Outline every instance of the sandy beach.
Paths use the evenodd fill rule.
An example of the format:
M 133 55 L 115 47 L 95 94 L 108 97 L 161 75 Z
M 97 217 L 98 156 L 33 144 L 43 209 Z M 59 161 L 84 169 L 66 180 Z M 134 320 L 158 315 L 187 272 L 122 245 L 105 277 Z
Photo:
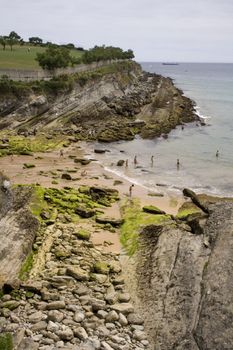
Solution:
M 77 188 L 82 185 L 95 186 L 114 188 L 119 191 L 120 202 L 115 203 L 109 208 L 104 209 L 105 215 L 109 217 L 120 218 L 120 204 L 125 200 L 130 199 L 129 192 L 130 182 L 122 178 L 111 172 L 105 170 L 99 161 L 93 161 L 86 165 L 82 165 L 74 162 L 74 157 L 79 158 L 90 157 L 82 147 L 82 143 L 77 143 L 63 149 L 63 156 L 60 155 L 60 149 L 45 153 L 36 153 L 32 156 L 13 155 L 0 158 L 0 169 L 10 180 L 12 184 L 39 184 L 46 187 L 62 188 L 66 186 Z M 145 188 L 135 184 L 132 190 L 132 199 L 136 198 L 140 200 L 141 206 L 148 205 L 154 205 L 165 211 L 166 213 L 175 215 L 184 201 L 182 196 L 172 197 L 165 194 L 162 198 L 148 195 L 149 191 Z M 121 252 L 121 247 L 118 229 L 114 233 L 94 227 L 89 227 L 92 232 L 92 240 L 95 245 L 100 246 L 104 251 Z M 71 175 L 72 180 L 61 179 L 63 172 Z M 36 166 L 32 168 L 25 168 L 24 164 L 30 164 Z

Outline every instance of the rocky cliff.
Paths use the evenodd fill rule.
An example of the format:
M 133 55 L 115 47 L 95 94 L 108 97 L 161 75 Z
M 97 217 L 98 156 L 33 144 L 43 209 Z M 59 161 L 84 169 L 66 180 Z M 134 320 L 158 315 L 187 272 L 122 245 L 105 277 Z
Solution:
M 0 260 L 1 264 L 0 273 L 0 289 L 6 281 L 17 279 L 23 262 L 32 249 L 32 245 L 39 227 L 39 222 L 32 214 L 29 208 L 29 204 L 32 199 L 32 194 L 33 192 L 31 188 L 17 187 L 12 189 L 6 185 L 8 185 L 8 181 L 5 176 L 0 174 L 0 254 Z
M 193 104 L 189 99 L 183 96 L 182 92 L 173 85 L 171 79 L 162 77 L 158 75 L 142 72 L 140 66 L 134 62 L 119 62 L 89 73 L 61 78 L 59 82 L 26 83 L 14 86 L 15 82 L 11 82 L 7 93 L 1 92 L 0 99 L 0 128 L 11 128 L 16 129 L 20 132 L 29 132 L 33 129 L 49 129 L 59 133 L 63 132 L 75 135 L 79 139 L 95 139 L 108 142 L 121 139 L 132 140 L 137 133 L 146 138 L 152 138 L 168 132 L 177 125 L 192 121 L 197 118 L 194 113 Z M 58 90 L 59 84 L 63 87 Z
M 172 349 L 189 350 L 231 349 L 233 341 L 232 314 L 232 275 L 233 261 L 232 256 L 233 232 L 232 225 L 233 202 L 218 202 L 208 206 L 209 216 L 202 227 L 202 232 L 194 230 L 192 225 L 187 225 L 190 219 L 186 223 L 179 220 L 167 225 L 151 225 L 143 229 L 140 238 L 140 248 L 136 260 L 135 268 L 137 281 L 136 286 L 138 302 L 143 305 L 142 309 L 146 322 L 146 327 L 155 350 L 167 350 Z

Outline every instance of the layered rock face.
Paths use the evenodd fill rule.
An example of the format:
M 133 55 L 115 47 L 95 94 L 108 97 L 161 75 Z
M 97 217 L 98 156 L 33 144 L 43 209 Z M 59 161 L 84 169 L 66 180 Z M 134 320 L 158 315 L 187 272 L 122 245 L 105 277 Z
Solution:
M 40 94 L 30 91 L 24 96 L 0 96 L 0 128 L 14 128 L 27 131 L 33 128 L 50 129 L 54 131 L 74 134 L 80 139 L 96 139 L 100 141 L 109 142 L 119 140 L 132 140 L 137 133 L 146 138 L 152 138 L 168 132 L 179 124 L 192 121 L 196 118 L 194 113 L 192 101 L 185 97 L 179 89 L 175 88 L 171 80 L 158 75 L 142 72 L 140 66 L 134 62 L 128 62 L 127 69 L 123 63 L 119 62 L 111 73 L 103 73 L 89 78 L 83 86 L 76 83 L 71 91 L 56 95 Z
M 27 255 L 31 250 L 32 244 L 39 226 L 37 219 L 31 213 L 27 206 L 31 197 L 31 193 L 29 189 L 23 188 L 17 188 L 13 190 L 4 186 L 4 181 L 8 181 L 0 174 L 0 254 L 0 264 L 1 268 L 0 275 L 0 289 L 6 280 L 15 280 L 19 273 L 22 263 Z
M 204 228 L 203 234 L 198 235 L 192 232 L 189 226 L 185 224 L 174 224 L 166 226 L 149 226 L 143 230 L 141 237 L 141 248 L 138 254 L 137 272 L 138 280 L 137 285 L 138 291 L 137 296 L 142 304 L 142 308 L 146 322 L 146 326 L 155 350 L 167 350 L 172 349 L 189 350 L 231 349 L 233 341 L 232 314 L 231 306 L 233 301 L 232 291 L 233 283 L 232 275 L 233 263 L 232 253 L 233 245 L 233 229 L 232 225 L 233 215 L 233 203 L 217 203 L 207 207 L 210 213 Z

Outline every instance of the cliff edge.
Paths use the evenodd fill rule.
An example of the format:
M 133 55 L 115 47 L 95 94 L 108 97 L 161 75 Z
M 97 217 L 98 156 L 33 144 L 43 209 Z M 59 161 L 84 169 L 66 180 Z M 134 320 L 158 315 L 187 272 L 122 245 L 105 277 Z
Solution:
M 50 81 L 31 82 L 27 83 L 8 81 L 1 81 L 0 90 L 0 129 L 14 129 L 21 133 L 29 134 L 34 130 L 49 130 L 55 133 L 71 134 L 80 139 L 89 139 L 110 142 L 118 140 L 132 140 L 136 134 L 140 134 L 143 138 L 152 138 L 167 133 L 177 125 L 197 119 L 194 110 L 192 101 L 184 96 L 182 92 L 174 86 L 172 80 L 159 75 L 143 72 L 138 64 L 134 62 L 128 61 L 126 62 L 118 62 L 99 68 L 94 71 L 55 78 Z

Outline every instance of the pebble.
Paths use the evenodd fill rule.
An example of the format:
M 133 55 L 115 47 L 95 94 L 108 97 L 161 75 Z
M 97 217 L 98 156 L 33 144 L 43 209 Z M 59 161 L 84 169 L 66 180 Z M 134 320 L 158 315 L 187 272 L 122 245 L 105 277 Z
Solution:
M 130 299 L 130 295 L 126 290 L 118 256 L 110 253 L 102 253 L 87 242 L 79 241 L 76 237 L 71 239 L 73 231 L 61 225 L 61 236 L 55 239 L 51 252 L 46 254 L 47 262 L 41 280 L 36 282 L 38 285 L 31 297 L 25 297 L 26 292 L 22 291 L 22 300 L 18 301 L 9 295 L 4 295 L 1 302 L 18 307 L 13 312 L 6 308 L 1 310 L 0 326 L 5 330 L 13 332 L 23 328 L 25 340 L 31 344 L 24 349 L 51 350 L 79 350 L 132 350 L 149 349 L 149 344 L 144 330 L 142 317 L 136 313 Z M 96 261 L 108 262 L 110 269 L 108 275 L 90 272 Z M 57 249 L 69 251 L 71 255 L 63 260 L 56 260 L 54 253 Z M 75 278 L 74 273 L 78 273 Z

